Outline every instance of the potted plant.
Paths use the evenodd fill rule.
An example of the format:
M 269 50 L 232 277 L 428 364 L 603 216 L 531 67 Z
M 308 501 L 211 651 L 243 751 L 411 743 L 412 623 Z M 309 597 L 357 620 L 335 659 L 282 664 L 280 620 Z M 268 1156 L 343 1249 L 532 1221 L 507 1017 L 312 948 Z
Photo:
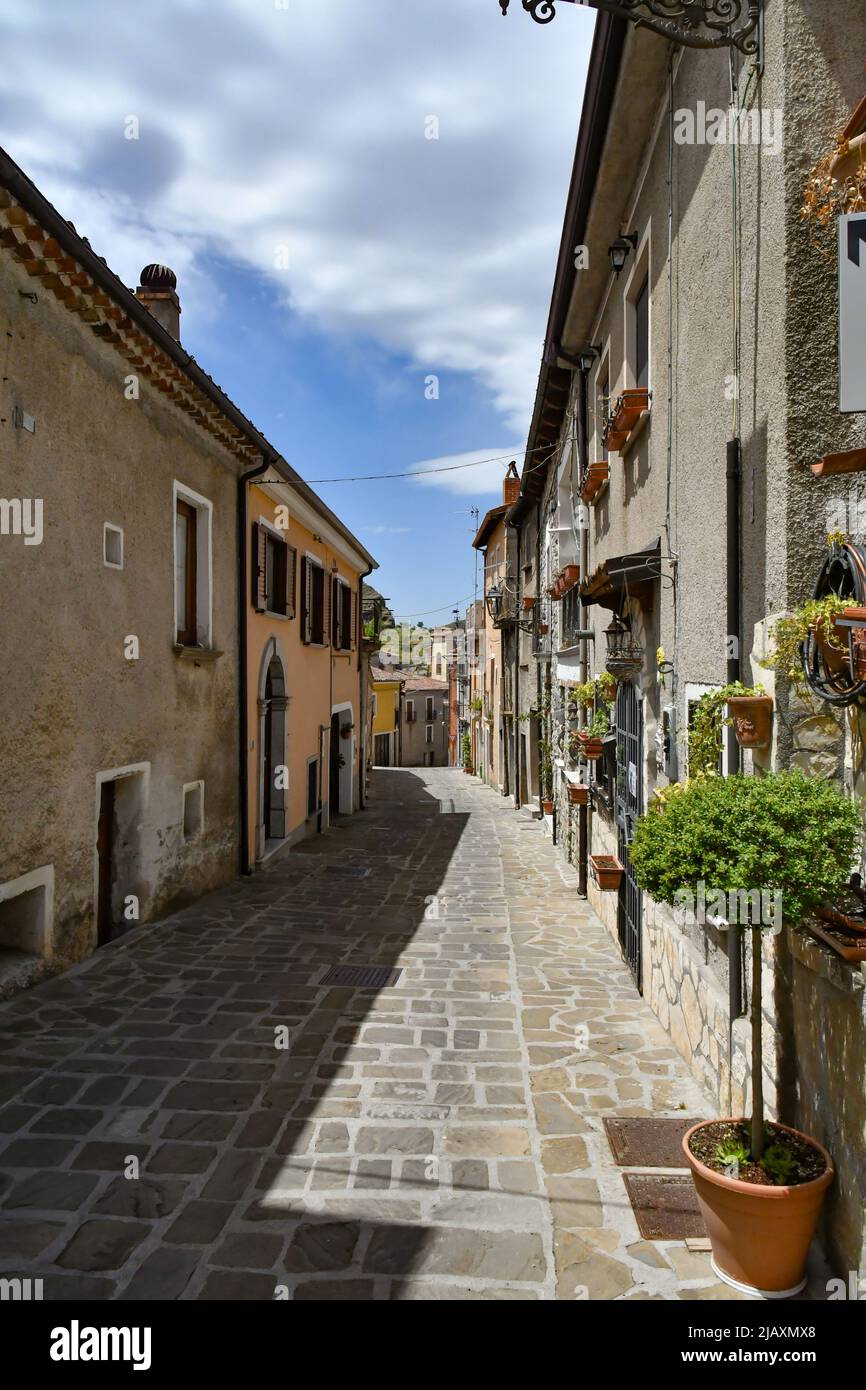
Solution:
M 475 697 L 470 702 L 470 710 L 475 713 L 481 713 L 483 708 L 483 702 L 481 697 Z
M 825 597 L 811 599 L 777 621 L 772 630 L 773 650 L 761 659 L 760 664 L 766 669 L 780 670 L 802 695 L 807 685 L 804 667 L 803 648 L 810 636 L 814 638 L 826 668 L 831 674 L 837 674 L 843 669 L 847 656 L 847 633 L 836 622 L 851 604 L 851 599 L 832 594 Z
M 469 732 L 464 732 L 461 743 L 462 759 L 465 773 L 472 774 L 473 770 L 472 763 L 471 740 Z
M 546 636 L 549 632 L 549 625 L 545 623 L 538 623 L 537 627 L 537 631 L 540 636 Z
M 569 781 L 567 785 L 569 804 L 579 806 L 586 806 L 589 801 L 589 786 L 584 783 L 575 783 Z
M 522 601 L 524 611 L 531 611 L 535 604 L 535 597 L 531 595 L 524 595 Z
M 603 753 L 603 740 L 609 729 L 609 718 L 607 706 L 597 710 L 588 725 L 577 731 L 576 738 L 580 754 L 584 758 L 589 761 L 596 761 Z
M 733 725 L 741 747 L 762 748 L 770 745 L 773 702 L 761 685 L 747 686 L 741 682 L 735 682 L 708 692 L 701 697 L 695 709 L 688 735 L 688 762 L 690 776 L 711 774 L 718 771 L 722 745 L 721 732 L 726 725 Z M 726 706 L 728 713 L 726 718 L 724 714 Z
M 833 1178 L 832 1158 L 818 1141 L 790 1126 L 765 1120 L 763 1096 L 762 1011 L 763 930 L 782 928 L 777 909 L 770 922 L 754 919 L 754 902 L 771 894 L 788 926 L 801 925 L 814 907 L 837 894 L 844 886 L 861 835 L 857 807 L 828 781 L 794 772 L 773 772 L 760 777 L 700 777 L 664 789 L 637 824 L 629 855 L 638 884 L 656 900 L 680 908 L 694 902 L 697 886 L 703 883 L 707 897 L 725 902 L 729 929 L 751 928 L 751 1116 L 702 1121 L 687 1132 L 682 1143 L 712 1246 L 714 1271 L 739 1290 L 774 1297 L 790 1297 L 804 1287 L 806 1258 L 825 1192 Z
M 827 233 L 835 229 L 838 216 L 866 210 L 866 97 L 864 97 L 843 129 L 836 135 L 833 146 L 822 158 L 809 174 L 801 208 L 801 217 L 816 224 L 820 232 Z
M 354 724 L 351 722 L 347 722 L 340 726 L 340 734 L 343 739 L 347 739 L 351 736 L 354 729 Z
M 592 876 L 599 890 L 605 892 L 618 892 L 625 868 L 616 856 L 605 854 L 590 854 L 589 859 Z
M 562 574 L 568 590 L 572 588 L 578 583 L 580 576 L 580 567 L 576 564 L 569 564 L 564 567 Z

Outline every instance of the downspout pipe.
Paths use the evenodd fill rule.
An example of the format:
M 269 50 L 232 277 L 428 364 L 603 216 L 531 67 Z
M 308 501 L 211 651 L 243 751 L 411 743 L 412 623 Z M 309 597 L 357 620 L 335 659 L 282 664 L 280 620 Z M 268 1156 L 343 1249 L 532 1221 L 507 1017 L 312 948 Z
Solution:
M 741 646 L 742 606 L 741 539 L 740 500 L 741 486 L 741 440 L 736 436 L 728 441 L 726 453 L 726 569 L 727 683 L 733 683 L 742 679 Z M 731 1022 L 743 1013 L 742 971 L 742 927 L 732 925 L 729 929 L 728 956 L 729 988 L 729 1018 Z M 741 771 L 740 747 L 732 726 L 727 733 L 728 775 Z
M 238 667 L 239 673 L 239 734 L 240 874 L 248 877 L 251 873 L 248 816 L 249 786 L 248 763 L 249 742 L 248 657 L 248 618 L 249 584 L 248 507 L 248 486 L 251 480 L 263 474 L 271 465 L 272 460 L 265 457 L 260 464 L 242 474 L 238 479 L 237 524 L 239 635 Z

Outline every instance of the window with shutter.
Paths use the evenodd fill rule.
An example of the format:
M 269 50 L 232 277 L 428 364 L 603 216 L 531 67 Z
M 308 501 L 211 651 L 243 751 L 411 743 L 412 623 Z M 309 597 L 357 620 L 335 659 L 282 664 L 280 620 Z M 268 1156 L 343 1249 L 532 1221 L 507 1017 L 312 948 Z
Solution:
M 323 567 L 314 560 L 304 556 L 301 573 L 301 611 L 304 625 L 303 632 L 303 641 L 309 644 L 322 645 L 326 642 L 326 606 L 327 586 Z
M 177 624 L 176 641 L 182 645 L 195 645 L 197 641 L 197 513 L 194 507 L 179 498 L 176 502 L 175 593 Z
M 297 553 L 294 547 L 287 546 L 286 569 L 286 615 L 293 619 L 296 615 L 296 585 Z
M 357 608 L 357 593 L 352 589 L 350 596 L 350 649 L 355 651 L 357 644 L 357 627 L 358 623 Z
M 265 610 L 266 604 L 266 581 L 267 537 L 265 528 L 257 522 L 252 523 L 251 562 L 252 584 L 251 601 L 255 610 L 261 612 Z

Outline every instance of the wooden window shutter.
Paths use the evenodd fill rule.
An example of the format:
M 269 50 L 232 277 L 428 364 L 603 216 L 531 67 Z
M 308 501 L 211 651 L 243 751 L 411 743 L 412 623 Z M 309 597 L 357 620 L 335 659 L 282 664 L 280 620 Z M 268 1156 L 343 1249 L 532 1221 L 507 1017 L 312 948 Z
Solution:
M 357 609 L 357 595 L 354 589 L 352 589 L 349 606 L 350 610 L 350 646 L 352 650 L 356 650 L 357 642 L 358 612 Z
M 286 617 L 295 618 L 297 552 L 293 547 L 286 545 Z
M 340 589 L 339 582 L 336 577 L 332 577 L 330 586 L 331 592 L 332 631 L 333 635 L 332 645 L 339 650 L 342 643 L 341 628 Z
M 322 571 L 322 626 L 321 641 L 323 645 L 327 646 L 329 642 L 330 599 L 330 594 L 331 586 L 327 581 L 327 575 L 324 569 Z
M 301 614 L 303 626 L 302 633 L 302 639 L 306 644 L 311 642 L 312 607 L 313 594 L 312 593 L 311 566 L 309 559 L 304 557 L 302 562 L 301 583 Z
M 266 611 L 266 558 L 267 536 L 265 528 L 256 521 L 252 526 L 252 545 L 251 549 L 252 559 L 252 604 L 256 611 Z

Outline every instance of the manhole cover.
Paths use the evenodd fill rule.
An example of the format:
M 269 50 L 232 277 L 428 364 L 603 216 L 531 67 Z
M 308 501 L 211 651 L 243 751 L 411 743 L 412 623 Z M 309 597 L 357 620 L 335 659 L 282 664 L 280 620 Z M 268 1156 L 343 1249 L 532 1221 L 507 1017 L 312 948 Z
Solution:
M 623 1178 L 642 1238 L 650 1240 L 680 1240 L 705 1237 L 706 1232 L 691 1177 L 655 1174 L 624 1174 Z
M 402 972 L 402 968 L 393 968 L 370 966 L 337 965 L 329 968 L 319 984 L 324 985 L 385 988 L 395 985 Z
M 605 1116 L 602 1121 L 616 1162 L 619 1166 L 646 1168 L 688 1168 L 682 1149 L 682 1138 L 691 1127 L 699 1122 L 699 1117 L 667 1118 L 624 1118 Z

